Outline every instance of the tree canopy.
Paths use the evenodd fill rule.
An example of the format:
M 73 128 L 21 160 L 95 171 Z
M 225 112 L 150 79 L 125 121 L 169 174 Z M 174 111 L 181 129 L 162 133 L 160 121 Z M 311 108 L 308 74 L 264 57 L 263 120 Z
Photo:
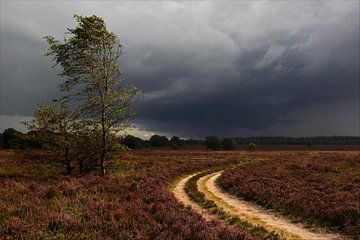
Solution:
M 33 130 L 47 130 L 42 133 L 54 133 L 58 136 L 64 136 L 64 151 L 68 151 L 70 137 L 76 136 L 76 145 L 87 140 L 86 150 L 96 150 L 95 154 L 98 158 L 102 174 L 106 175 L 106 165 L 111 153 L 120 152 L 123 148 L 115 137 L 129 125 L 128 120 L 134 116 L 136 112 L 135 104 L 141 91 L 135 86 L 124 86 L 120 77 L 122 72 L 117 62 L 123 51 L 123 47 L 119 39 L 114 33 L 107 30 L 104 20 L 97 16 L 84 16 L 74 15 L 78 25 L 74 28 L 68 28 L 66 33 L 68 37 L 60 41 L 51 36 L 46 36 L 49 47 L 46 55 L 51 56 L 55 66 L 59 67 L 60 73 L 64 80 L 60 85 L 62 96 L 58 101 L 59 111 L 55 111 L 55 107 L 39 107 L 35 113 L 35 121 L 32 125 Z M 77 126 L 76 129 L 65 129 L 70 126 Z

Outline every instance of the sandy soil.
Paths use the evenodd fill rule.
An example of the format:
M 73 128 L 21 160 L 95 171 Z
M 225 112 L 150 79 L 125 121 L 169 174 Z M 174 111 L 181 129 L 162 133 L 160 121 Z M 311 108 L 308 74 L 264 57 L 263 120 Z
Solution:
M 339 235 L 325 232 L 318 229 L 311 229 L 305 228 L 302 224 L 294 223 L 287 219 L 278 215 L 273 212 L 252 203 L 242 200 L 223 191 L 216 185 L 215 181 L 221 174 L 221 172 L 217 172 L 205 176 L 199 179 L 198 184 L 199 191 L 203 192 L 206 198 L 214 201 L 218 206 L 222 208 L 231 215 L 239 216 L 240 218 L 256 225 L 261 225 L 271 231 L 274 231 L 289 239 L 324 240 L 333 239 L 345 239 Z
M 176 198 L 182 203 L 186 206 L 189 206 L 194 210 L 201 215 L 207 220 L 215 220 L 215 216 L 210 214 L 198 204 L 191 200 L 191 199 L 188 195 L 185 190 L 185 185 L 188 180 L 196 174 L 192 174 L 181 179 L 176 185 L 173 190 L 173 192 Z

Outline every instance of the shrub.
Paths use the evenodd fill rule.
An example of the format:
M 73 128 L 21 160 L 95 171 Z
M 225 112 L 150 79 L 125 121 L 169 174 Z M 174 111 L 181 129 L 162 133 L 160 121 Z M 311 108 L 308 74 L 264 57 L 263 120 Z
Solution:
M 167 146 L 169 145 L 169 141 L 167 137 L 165 136 L 153 135 L 150 139 L 150 144 L 151 146 L 155 146 L 160 147 Z
M 248 150 L 253 151 L 255 151 L 257 147 L 256 144 L 252 143 L 249 143 L 248 146 Z
M 0 134 L 0 149 L 1 149 L 5 148 L 3 146 L 3 137 L 1 133 Z
M 228 150 L 234 149 L 234 141 L 232 139 L 228 138 L 225 138 L 223 139 L 221 144 L 223 149 Z
M 181 145 L 182 147 L 182 142 L 180 138 L 176 136 L 173 136 L 170 141 L 170 143 L 173 148 L 174 149 L 178 149 Z
M 45 194 L 45 198 L 48 199 L 52 199 L 56 197 L 58 193 L 56 188 L 52 187 L 50 187 L 46 190 Z
M 215 150 L 219 150 L 221 148 L 221 144 L 219 138 L 217 136 L 213 135 L 214 136 L 210 136 L 206 137 L 206 139 L 205 143 L 208 149 Z
M 6 149 L 18 149 L 25 148 L 26 146 L 26 142 L 24 138 L 22 133 L 12 128 L 8 128 L 10 129 L 5 129 L 2 135 L 3 147 Z
M 141 148 L 146 146 L 146 142 L 143 140 L 137 137 L 131 135 L 127 135 L 126 137 L 122 139 L 121 143 L 128 147 L 128 148 L 132 149 L 136 149 Z

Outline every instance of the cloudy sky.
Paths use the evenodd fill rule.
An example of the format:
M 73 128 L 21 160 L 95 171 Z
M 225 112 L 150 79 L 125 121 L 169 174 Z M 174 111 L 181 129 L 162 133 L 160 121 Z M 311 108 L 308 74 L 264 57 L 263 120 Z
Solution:
M 48 44 L 41 38 L 48 34 L 62 40 L 67 27 L 75 27 L 74 14 L 87 15 L 95 14 L 104 18 L 108 28 L 117 34 L 125 47 L 125 52 L 119 63 L 124 71 L 123 80 L 136 85 L 142 89 L 144 96 L 140 103 L 138 116 L 133 122 L 133 129 L 129 132 L 145 137 L 154 133 L 187 137 L 202 137 L 212 134 L 224 136 L 280 135 L 289 136 L 344 135 L 359 135 L 359 1 L 207 1 L 176 2 L 164 1 L 153 2 L 79 1 L 2 1 L 1 5 L 0 64 L 1 69 L 0 101 L 0 131 L 11 126 L 23 130 L 19 121 L 30 118 L 37 103 L 46 103 L 59 93 L 57 86 L 61 81 L 56 70 L 51 68 L 51 59 L 43 56 Z

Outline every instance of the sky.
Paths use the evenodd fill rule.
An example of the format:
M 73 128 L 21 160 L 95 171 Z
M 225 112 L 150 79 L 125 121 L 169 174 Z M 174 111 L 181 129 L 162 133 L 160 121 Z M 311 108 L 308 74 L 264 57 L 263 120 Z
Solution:
M 97 15 L 104 18 L 108 29 L 116 34 L 124 46 L 124 54 L 118 62 L 124 72 L 122 78 L 124 84 L 134 84 L 142 90 L 143 96 L 139 104 L 137 117 L 132 120 L 132 128 L 127 132 L 147 139 L 151 134 L 163 134 L 169 137 L 175 135 L 185 138 L 200 138 L 213 134 L 224 137 L 259 136 L 329 136 L 338 135 L 359 136 L 359 1 L 189 1 L 185 2 L 157 1 L 9 1 L 0 0 L 0 47 L 0 131 L 10 127 L 25 131 L 20 122 L 30 119 L 37 103 L 48 103 L 59 94 L 58 84 L 64 80 L 57 76 L 58 71 L 52 68 L 51 58 L 43 56 L 48 46 L 43 37 L 49 34 L 62 41 L 67 28 L 77 26 L 72 15 Z

